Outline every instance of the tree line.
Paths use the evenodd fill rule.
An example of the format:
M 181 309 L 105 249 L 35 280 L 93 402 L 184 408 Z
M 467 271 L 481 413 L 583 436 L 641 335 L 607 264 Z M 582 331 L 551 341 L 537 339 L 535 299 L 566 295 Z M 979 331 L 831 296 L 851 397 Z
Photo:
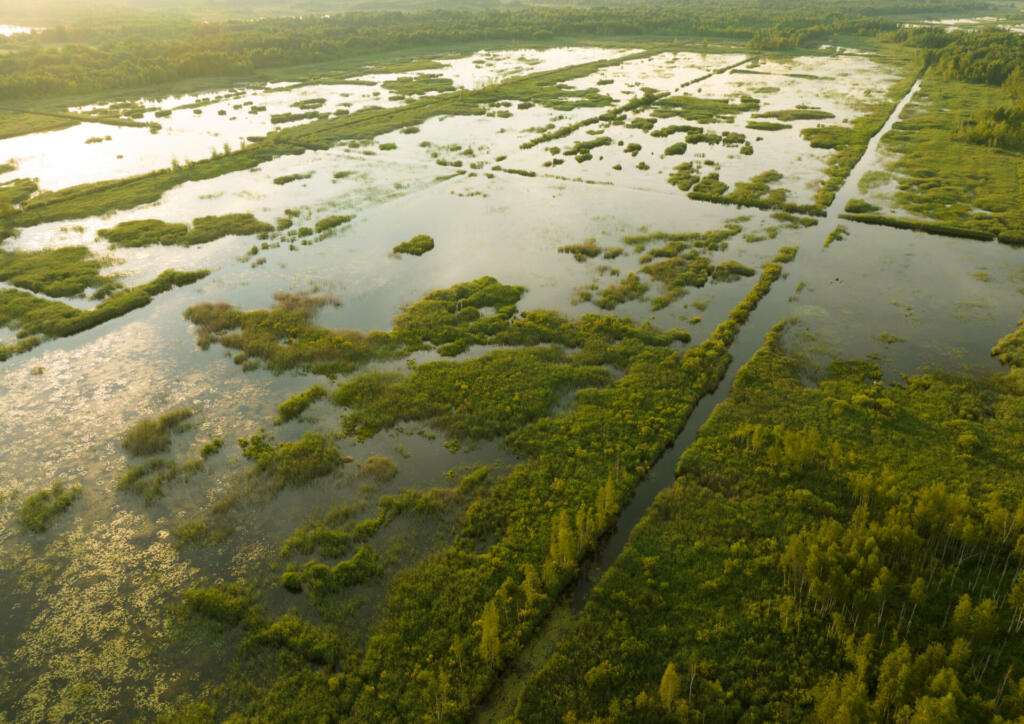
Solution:
M 753 9 L 738 0 L 716 3 L 706 0 L 692 0 L 684 4 L 661 4 L 590 8 L 536 6 L 511 9 L 350 12 L 331 16 L 270 18 L 253 21 L 195 22 L 181 17 L 142 13 L 108 14 L 28 35 L 0 39 L 0 98 L 23 99 L 128 88 L 206 76 L 248 74 L 261 69 L 350 58 L 375 52 L 477 41 L 545 42 L 555 38 L 643 36 L 718 36 L 749 42 L 753 48 L 784 48 L 815 41 L 837 32 L 874 33 L 897 30 L 897 22 L 889 17 L 899 13 L 968 12 L 973 3 L 937 0 L 855 2 L 841 0 L 825 3 L 791 0 L 770 9 Z

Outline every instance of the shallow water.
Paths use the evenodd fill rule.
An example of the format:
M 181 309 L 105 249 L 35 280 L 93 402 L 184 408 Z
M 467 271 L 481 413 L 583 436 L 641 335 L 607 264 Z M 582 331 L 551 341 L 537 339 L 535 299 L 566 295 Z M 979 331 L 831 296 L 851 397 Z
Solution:
M 8 25 L 0 25 L 0 35 L 7 36 L 30 33 L 37 30 L 41 30 L 41 28 L 35 28 L 22 26 Z

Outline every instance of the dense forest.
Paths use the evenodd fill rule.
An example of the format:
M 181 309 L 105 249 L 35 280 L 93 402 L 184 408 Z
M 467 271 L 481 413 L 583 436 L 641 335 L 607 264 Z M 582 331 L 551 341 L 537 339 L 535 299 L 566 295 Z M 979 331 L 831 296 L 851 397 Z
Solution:
M 0 98 L 29 99 L 56 95 L 128 88 L 211 75 L 240 75 L 267 68 L 347 58 L 386 50 L 433 46 L 442 47 L 465 41 L 547 42 L 556 38 L 585 37 L 593 39 L 636 36 L 718 36 L 748 43 L 752 48 L 779 49 L 825 40 L 835 33 L 874 33 L 898 28 L 891 16 L 906 13 L 948 13 L 969 11 L 977 3 L 934 0 L 818 3 L 788 2 L 766 11 L 735 0 L 722 4 L 701 0 L 691 3 L 592 8 L 534 6 L 512 9 L 353 13 L 319 17 L 271 18 L 248 22 L 195 22 L 182 17 L 146 13 L 106 15 L 52 28 L 27 36 L 0 37 Z

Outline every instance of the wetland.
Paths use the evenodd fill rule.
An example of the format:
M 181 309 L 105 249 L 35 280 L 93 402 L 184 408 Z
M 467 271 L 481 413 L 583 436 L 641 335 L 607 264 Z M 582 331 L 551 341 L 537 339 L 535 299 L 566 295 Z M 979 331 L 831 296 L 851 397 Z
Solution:
M 1024 270 L 1023 17 L 1013 5 L 788 0 L 771 9 L 696 0 L 677 6 L 357 10 L 314 16 L 299 12 L 224 19 L 197 1 L 164 16 L 137 7 L 63 22 L 1 13 L 0 108 L 0 602 L 0 722 L 73 721 L 1008 721 L 1024 715 L 1024 455 Z

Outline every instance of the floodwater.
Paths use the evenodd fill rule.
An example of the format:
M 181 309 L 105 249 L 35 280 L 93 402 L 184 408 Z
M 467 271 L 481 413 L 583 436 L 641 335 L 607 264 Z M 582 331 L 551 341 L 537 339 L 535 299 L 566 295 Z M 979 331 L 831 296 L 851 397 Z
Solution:
M 791 229 L 767 212 L 693 201 L 665 180 L 679 162 L 699 160 L 731 184 L 772 168 L 779 170 L 794 202 L 811 200 L 829 152 L 810 148 L 798 131 L 816 121 L 794 121 L 793 128 L 769 133 L 746 130 L 751 112 L 703 126 L 715 132 L 745 132 L 755 152 L 741 157 L 736 147 L 695 143 L 681 157 L 662 154 L 679 136 L 656 138 L 637 128 L 594 123 L 550 144 L 519 148 L 546 127 L 570 124 L 602 113 L 602 107 L 560 111 L 512 106 L 503 114 L 430 119 L 414 135 L 395 132 L 366 143 L 275 159 L 255 169 L 179 186 L 144 208 L 26 228 L 4 248 L 29 250 L 80 244 L 112 257 L 126 284 L 142 283 L 167 268 L 214 270 L 198 284 L 164 293 L 143 309 L 74 337 L 52 341 L 0 365 L 0 419 L 4 420 L 0 480 L 0 608 L 9 612 L 0 628 L 0 709 L 11 722 L 60 718 L 73 712 L 86 718 L 153 716 L 181 691 L 196 691 L 226 668 L 226 654 L 174 640 L 163 610 L 185 587 L 217 578 L 266 578 L 284 538 L 314 511 L 366 501 L 365 517 L 374 517 L 380 494 L 452 484 L 448 471 L 480 463 L 510 465 L 515 459 L 496 441 L 449 451 L 442 438 L 414 425 L 361 442 L 343 438 L 338 449 L 359 461 L 372 454 L 388 455 L 400 468 L 396 479 L 374 487 L 355 475 L 355 465 L 314 485 L 242 506 L 246 523 L 224 542 L 198 550 L 175 548 L 170 530 L 224 495 L 246 486 L 246 464 L 235 441 L 267 428 L 280 440 L 295 439 L 308 430 L 336 431 L 339 410 L 320 401 L 300 421 L 273 427 L 277 404 L 315 383 L 332 383 L 316 375 L 243 372 L 219 346 L 199 350 L 181 311 L 201 301 L 224 301 L 246 308 L 267 308 L 278 290 L 331 292 L 342 304 L 321 310 L 319 322 L 336 328 L 387 329 L 398 310 L 431 290 L 486 275 L 528 287 L 521 309 L 551 308 L 573 317 L 599 310 L 593 304 L 572 302 L 580 288 L 613 284 L 640 265 L 637 252 L 579 263 L 557 248 L 592 238 L 603 247 L 617 247 L 628 234 L 711 230 L 735 220 L 743 228 L 711 262 L 735 259 L 756 269 L 786 244 L 801 248 L 734 351 L 740 365 L 775 321 L 795 315 L 800 323 L 788 334 L 823 361 L 833 354 L 876 359 L 891 379 L 927 367 L 972 371 L 997 369 L 988 349 L 1018 321 L 1024 285 L 1024 252 L 1003 246 L 849 223 L 849 236 L 824 249 L 834 216 L 810 228 Z M 161 131 L 91 124 L 0 142 L 0 159 L 15 158 L 20 168 L 0 180 L 33 175 L 48 189 L 160 168 L 269 131 L 271 113 L 302 112 L 294 104 L 324 97 L 323 112 L 404 102 L 373 85 L 243 87 L 223 93 L 143 101 L 143 121 L 159 120 Z M 754 64 L 739 54 L 666 53 L 609 67 L 569 85 L 597 89 L 621 103 L 647 87 L 714 98 L 758 97 L 762 112 L 809 106 L 834 113 L 826 123 L 850 123 L 863 103 L 878 99 L 898 78 L 896 71 L 865 55 L 843 54 Z M 203 215 L 248 212 L 272 223 L 288 209 L 297 212 L 296 228 L 333 213 L 357 214 L 354 221 L 311 245 L 233 236 L 193 248 L 110 249 L 96 231 L 134 218 L 184 222 Z M 204 472 L 170 486 L 166 497 L 149 506 L 115 488 L 128 461 L 117 440 L 135 421 L 182 405 L 197 410 L 190 429 L 176 437 L 170 456 L 184 463 L 214 436 L 227 441 Z M 648 299 L 626 303 L 614 312 L 666 328 L 685 327 L 699 344 L 746 293 L 757 278 L 699 288 L 654 313 Z M 473 54 L 431 71 L 470 89 L 500 77 L 623 55 L 629 50 L 582 48 Z M 19 498 L 57 478 L 82 483 L 84 496 L 43 535 L 24 534 L 14 522 Z M 422 232 L 435 237 L 437 248 L 424 256 L 397 258 L 389 253 L 394 245 Z M 601 135 L 611 138 L 586 163 L 550 151 Z M 395 537 L 415 557 L 435 543 L 432 537 L 396 528 Z M 855 185 L 884 161 L 873 146 L 848 183 Z M 353 626 L 366 630 L 381 592 L 364 604 Z M 268 596 L 272 613 L 297 604 Z M 494 170 L 494 166 L 536 172 L 531 178 Z M 294 174 L 309 176 L 283 185 L 273 179 Z M 370 368 L 404 368 L 405 360 Z M 661 118 L 659 125 L 691 121 Z
M 22 26 L 8 25 L 0 25 L 0 35 L 5 36 L 11 36 L 21 34 L 27 34 L 39 29 L 41 28 L 35 28 Z

